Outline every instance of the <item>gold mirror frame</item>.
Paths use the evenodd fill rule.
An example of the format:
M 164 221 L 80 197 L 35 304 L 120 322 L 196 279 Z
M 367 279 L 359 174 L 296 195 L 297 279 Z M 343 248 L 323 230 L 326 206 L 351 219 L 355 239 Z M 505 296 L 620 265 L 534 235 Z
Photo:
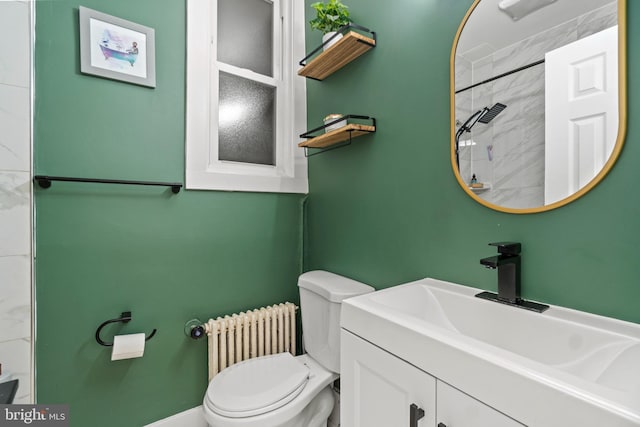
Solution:
M 627 63 L 626 52 L 626 40 L 627 32 L 626 23 L 627 19 L 626 10 L 626 0 L 618 0 L 618 42 L 619 62 L 618 66 L 619 94 L 618 104 L 619 108 L 619 122 L 617 139 L 611 155 L 600 172 L 586 185 L 575 193 L 566 198 L 554 203 L 534 208 L 521 209 L 511 208 L 493 204 L 483 199 L 471 191 L 463 180 L 456 165 L 455 146 L 456 121 L 455 114 L 455 59 L 458 42 L 463 29 L 473 11 L 481 0 L 475 0 L 464 17 L 457 31 L 452 47 L 450 59 L 450 114 L 451 120 L 450 124 L 451 134 L 451 164 L 456 179 L 464 191 L 477 202 L 491 209 L 502 212 L 516 214 L 526 214 L 544 212 L 558 208 L 577 200 L 600 183 L 612 168 L 617 160 L 623 148 L 627 125 L 627 104 L 626 67 Z

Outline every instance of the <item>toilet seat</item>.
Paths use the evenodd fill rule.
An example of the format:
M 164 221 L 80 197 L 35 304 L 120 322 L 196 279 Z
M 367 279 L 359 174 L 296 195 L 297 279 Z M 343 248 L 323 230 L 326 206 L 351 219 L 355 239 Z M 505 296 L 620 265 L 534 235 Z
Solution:
M 207 390 L 205 404 L 214 412 L 220 415 L 231 418 L 239 418 L 255 416 L 275 410 L 287 404 L 300 394 L 309 380 L 309 368 L 287 352 L 274 355 L 255 358 L 240 362 L 225 369 L 213 378 Z

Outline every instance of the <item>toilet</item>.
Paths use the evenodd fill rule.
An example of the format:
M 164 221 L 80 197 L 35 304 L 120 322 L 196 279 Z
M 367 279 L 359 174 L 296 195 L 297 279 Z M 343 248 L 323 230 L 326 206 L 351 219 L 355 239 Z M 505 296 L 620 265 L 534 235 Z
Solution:
M 344 299 L 375 291 L 371 286 L 325 271 L 311 271 L 301 275 L 298 280 L 303 336 L 306 354 L 294 357 L 288 352 L 245 360 L 225 369 L 213 378 L 208 387 L 203 402 L 204 415 L 209 427 L 325 427 L 335 404 L 331 385 L 340 375 L 340 313 L 341 303 Z

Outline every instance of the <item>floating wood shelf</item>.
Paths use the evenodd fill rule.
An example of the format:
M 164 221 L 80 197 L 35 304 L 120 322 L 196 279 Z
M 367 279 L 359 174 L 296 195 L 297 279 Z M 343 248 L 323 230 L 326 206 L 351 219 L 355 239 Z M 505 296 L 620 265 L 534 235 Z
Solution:
M 320 50 L 322 46 L 315 50 L 308 56 L 299 63 L 304 67 L 298 71 L 299 75 L 318 80 L 323 80 L 341 68 L 376 46 L 375 33 L 351 23 L 347 28 L 352 27 L 362 29 L 371 33 L 373 38 L 368 37 L 353 31 L 347 33 L 333 45 L 321 53 L 312 60 L 305 64 L 308 59 Z
M 302 142 L 298 144 L 299 147 L 318 148 L 325 148 L 351 139 L 366 134 L 371 133 L 376 131 L 376 127 L 371 125 L 351 124 L 347 124 L 347 125 L 324 134 Z

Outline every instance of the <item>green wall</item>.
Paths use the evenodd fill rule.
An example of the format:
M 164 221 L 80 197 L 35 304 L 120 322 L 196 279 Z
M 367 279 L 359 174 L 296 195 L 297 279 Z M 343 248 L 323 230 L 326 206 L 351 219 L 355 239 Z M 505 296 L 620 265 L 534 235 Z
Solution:
M 206 384 L 206 340 L 192 341 L 183 334 L 183 324 L 192 317 L 206 318 L 287 300 L 297 301 L 296 279 L 301 269 L 301 228 L 303 195 L 287 195 L 184 191 L 176 195 L 160 188 L 55 183 L 49 190 L 36 190 L 36 279 L 37 321 L 36 371 L 37 402 L 70 404 L 71 426 L 139 426 L 201 404 Z M 86 0 L 81 5 L 155 28 L 157 52 L 157 88 L 152 89 L 80 74 L 78 55 L 78 3 L 71 0 L 37 1 L 35 137 L 35 171 L 40 174 L 143 180 L 184 181 L 185 1 L 165 0 Z M 108 326 L 103 332 L 105 341 L 117 333 L 159 332 L 147 345 L 144 358 L 110 362 L 110 348 L 98 346 L 94 338 L 95 329 L 102 321 L 119 316 L 125 309 L 134 312 L 131 323 Z
M 496 253 L 488 242 L 511 240 L 523 242 L 523 297 L 640 323 L 640 266 L 637 247 L 640 234 L 640 198 L 637 186 L 640 176 L 640 124 L 640 81 L 632 77 L 640 74 L 640 34 L 640 4 L 633 0 L 628 1 L 628 23 L 629 123 L 625 147 L 614 169 L 594 190 L 572 204 L 550 212 L 530 215 L 517 215 L 495 212 L 471 200 L 455 181 L 450 162 L 449 59 L 455 33 L 472 0 L 403 0 L 371 3 L 367 0 L 348 0 L 353 20 L 378 32 L 378 47 L 322 82 L 308 81 L 308 119 L 310 126 L 318 125 L 326 114 L 339 112 L 371 115 L 378 119 L 378 133 L 355 140 L 351 146 L 312 157 L 309 164 L 310 188 L 306 221 L 306 267 L 331 270 L 382 288 L 425 277 L 433 277 L 495 291 L 497 284 L 497 272 L 480 267 L 479 259 Z M 308 33 L 308 47 L 318 44 L 320 35 Z

